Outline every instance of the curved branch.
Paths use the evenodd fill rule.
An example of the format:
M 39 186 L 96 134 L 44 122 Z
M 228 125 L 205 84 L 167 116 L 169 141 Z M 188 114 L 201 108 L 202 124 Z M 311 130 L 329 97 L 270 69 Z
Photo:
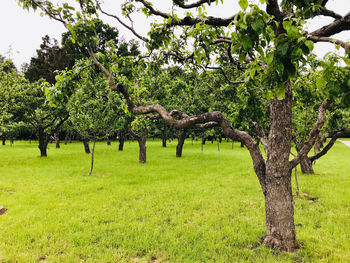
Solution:
M 174 3 L 178 6 L 184 9 L 188 9 L 195 8 L 201 6 L 201 5 L 206 3 L 210 4 L 216 1 L 217 0 L 200 0 L 191 4 L 184 4 L 182 1 L 178 0 L 173 0 L 173 4 Z
M 298 155 L 291 161 L 290 162 L 291 168 L 293 168 L 297 165 L 299 164 L 303 157 L 307 156 L 307 155 L 311 149 L 315 142 L 318 135 L 326 120 L 326 110 L 330 104 L 330 100 L 326 99 L 325 99 L 320 106 L 318 113 L 318 117 L 316 122 L 313 127 L 309 135 L 309 137 L 307 141 L 298 153 Z
M 162 106 L 158 104 L 145 106 L 135 106 L 127 89 L 127 87 L 121 84 L 116 85 L 112 75 L 96 58 L 90 48 L 88 48 L 89 53 L 93 61 L 96 65 L 105 75 L 108 79 L 109 86 L 112 91 L 116 91 L 122 94 L 126 102 L 129 112 L 136 115 L 154 113 L 158 113 L 165 122 L 169 125 L 176 128 L 183 129 L 198 124 L 205 124 L 209 122 L 217 122 L 222 129 L 225 135 L 233 140 L 240 140 L 245 144 L 250 153 L 253 163 L 254 170 L 258 178 L 264 194 L 266 193 L 265 170 L 265 161 L 257 144 L 251 136 L 246 132 L 237 130 L 233 128 L 228 120 L 221 112 L 215 111 L 202 114 L 178 120 L 174 119 L 168 111 Z
M 310 35 L 318 37 L 328 37 L 336 34 L 346 30 L 350 30 L 350 12 L 345 15 L 345 16 L 340 18 L 325 26 L 310 33 Z
M 343 17 L 339 14 L 335 13 L 335 12 L 324 7 L 324 8 L 321 9 L 318 13 L 318 15 L 326 16 L 331 17 L 335 19 L 340 19 Z
M 320 158 L 326 154 L 332 147 L 338 138 L 345 137 L 346 137 L 350 136 L 350 131 L 338 131 L 340 132 L 336 132 L 331 138 L 331 139 L 325 147 L 320 152 L 309 158 L 311 161 L 312 162 Z
M 118 16 L 110 14 L 104 11 L 101 7 L 98 1 L 96 1 L 98 8 L 101 12 L 102 13 L 107 16 L 111 17 L 115 19 L 123 26 L 133 33 L 136 37 L 145 42 L 149 42 L 149 38 L 148 40 L 147 38 L 142 36 L 136 32 L 132 24 L 131 26 L 130 26 L 123 22 Z
M 344 48 L 347 53 L 350 49 L 350 44 L 340 40 L 328 37 L 322 37 L 310 35 L 309 34 L 308 39 L 309 39 L 315 42 L 326 42 L 333 43 L 339 45 Z
M 225 18 L 215 17 L 209 16 L 204 19 L 200 17 L 193 18 L 189 16 L 187 16 L 182 19 L 174 18 L 171 14 L 164 12 L 158 10 L 154 8 L 150 2 L 143 0 L 134 0 L 141 3 L 142 3 L 147 10 L 152 14 L 166 19 L 171 18 L 172 18 L 172 20 L 171 25 L 176 26 L 189 26 L 194 25 L 200 22 L 201 22 L 208 25 L 217 26 L 227 26 L 234 20 L 235 16 L 236 15 L 230 16 L 232 17 Z

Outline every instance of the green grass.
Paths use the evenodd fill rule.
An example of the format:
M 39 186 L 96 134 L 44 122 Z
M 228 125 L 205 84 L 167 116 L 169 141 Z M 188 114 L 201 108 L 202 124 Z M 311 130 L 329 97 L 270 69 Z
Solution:
M 216 144 L 206 143 L 203 154 L 198 141 L 192 145 L 190 139 L 186 142 L 182 158 L 175 158 L 175 141 L 162 149 L 160 141 L 148 140 L 147 164 L 138 165 L 138 148 L 135 142 L 126 142 L 124 152 L 117 151 L 117 143 L 108 146 L 104 143 L 97 143 L 95 167 L 92 176 L 87 177 L 91 156 L 84 153 L 82 142 L 65 145 L 56 150 L 53 144 L 49 145 L 48 158 L 40 158 L 36 143 L 17 142 L 12 146 L 0 146 L 0 206 L 6 207 L 9 211 L 0 217 L 0 262 L 350 262 L 350 178 L 349 165 L 350 149 L 338 142 L 330 153 L 316 164 L 316 175 L 298 175 L 302 195 L 295 199 L 295 218 L 298 242 L 303 245 L 297 253 L 286 253 L 267 249 L 257 241 L 264 233 L 264 200 L 247 151 L 236 143 L 233 151 L 230 143 L 223 142 L 218 153 Z

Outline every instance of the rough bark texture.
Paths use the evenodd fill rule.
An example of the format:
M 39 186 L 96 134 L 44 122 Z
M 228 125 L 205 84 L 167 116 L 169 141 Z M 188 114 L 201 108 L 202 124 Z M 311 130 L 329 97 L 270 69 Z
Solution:
M 89 140 L 88 139 L 84 139 L 83 141 L 85 153 L 88 154 L 90 154 Z
M 265 200 L 266 222 L 266 235 L 262 238 L 262 242 L 269 247 L 274 248 L 279 248 L 288 251 L 293 251 L 298 248 L 294 223 L 294 204 L 291 183 L 291 168 L 289 162 L 289 158 L 292 136 L 291 130 L 292 104 L 292 96 L 290 84 L 288 81 L 285 85 L 286 96 L 282 101 L 275 98 L 270 101 L 270 118 L 271 122 L 268 140 L 268 153 L 266 165 L 266 189 Z
M 183 146 L 186 138 L 186 134 L 187 132 L 185 128 L 180 134 L 180 136 L 178 138 L 178 143 L 176 147 L 176 157 L 181 157 L 182 155 Z
M 301 168 L 301 172 L 304 174 L 314 174 L 314 172 L 311 160 L 308 158 L 310 157 L 304 156 L 304 158 L 302 158 L 300 164 Z

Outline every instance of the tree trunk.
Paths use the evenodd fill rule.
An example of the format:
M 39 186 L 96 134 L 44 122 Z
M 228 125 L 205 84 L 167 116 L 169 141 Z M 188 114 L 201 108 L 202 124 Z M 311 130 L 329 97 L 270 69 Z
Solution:
M 244 148 L 244 142 L 241 141 L 240 147 L 243 148 Z
M 39 145 L 38 147 L 40 151 L 41 157 L 47 157 L 47 146 L 49 141 L 49 137 L 43 130 L 39 130 L 38 135 Z
M 202 144 L 204 145 L 206 141 L 206 137 L 203 137 L 202 140 Z
M 139 163 L 146 163 L 146 153 L 147 147 L 146 147 L 147 129 L 145 128 L 142 129 L 142 134 L 138 140 L 139 148 Z
M 84 139 L 83 141 L 85 153 L 88 154 L 90 154 L 89 140 L 88 139 Z
M 6 145 L 6 138 L 4 137 L 2 137 L 2 145 Z
M 67 131 L 65 137 L 65 139 L 64 144 L 67 145 L 69 136 L 69 131 Z
M 182 155 L 183 146 L 186 138 L 186 132 L 187 132 L 185 128 L 181 133 L 179 137 L 178 138 L 178 143 L 176 147 L 176 157 L 181 157 Z
M 166 133 L 165 129 L 162 129 L 161 131 L 162 143 L 162 147 L 166 147 L 166 139 L 167 141 L 166 137 Z
M 269 149 L 267 157 L 265 181 L 266 183 L 265 202 L 266 218 L 266 235 L 262 238 L 262 242 L 267 246 L 273 248 L 278 248 L 285 251 L 293 251 L 298 248 L 294 223 L 294 205 L 291 182 L 291 167 L 289 162 L 289 158 L 291 146 L 292 134 L 291 124 L 292 110 L 291 104 L 292 100 L 292 95 L 290 82 L 285 82 L 285 88 L 286 94 L 284 100 L 279 100 L 275 98 L 270 100 L 270 115 L 271 125 L 268 139 L 269 145 Z
M 93 139 L 93 144 L 91 158 L 91 165 L 90 170 L 88 174 L 89 177 L 91 175 L 93 170 L 94 159 L 95 143 L 96 141 L 94 137 Z
M 119 141 L 118 151 L 119 149 L 119 151 L 123 151 L 124 144 L 125 140 L 125 132 L 126 131 L 122 130 L 120 131 L 119 132 L 119 139 L 118 137 Z
M 109 138 L 107 136 L 107 146 L 110 146 L 111 144 L 111 142 Z
M 301 168 L 301 172 L 304 174 L 314 174 L 314 170 L 313 169 L 311 160 L 306 156 L 301 160 L 300 164 Z
M 56 144 L 56 148 L 60 148 L 60 142 L 59 133 L 54 133 L 55 143 Z

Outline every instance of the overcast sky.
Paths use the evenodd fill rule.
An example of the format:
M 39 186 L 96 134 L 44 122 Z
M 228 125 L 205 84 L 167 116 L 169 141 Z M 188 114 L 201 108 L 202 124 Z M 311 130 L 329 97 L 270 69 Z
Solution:
M 22 9 L 18 5 L 16 0 L 1 0 L 0 17 L 0 32 L 1 36 L 0 47 L 0 54 L 13 59 L 17 67 L 26 62 L 29 63 L 31 57 L 35 55 L 38 48 L 42 42 L 42 37 L 47 34 L 52 38 L 60 39 L 61 34 L 66 30 L 62 24 L 46 17 L 41 17 L 39 12 L 27 11 Z M 327 6 L 329 9 L 333 10 L 342 15 L 350 11 L 350 0 L 330 0 Z M 233 14 L 229 10 L 237 10 L 237 4 L 238 0 L 225 1 L 225 6 L 220 8 L 215 8 L 213 15 L 222 15 L 226 17 Z M 146 22 L 142 20 L 141 16 L 134 17 L 136 30 L 141 34 L 146 35 L 148 26 Z M 335 51 L 334 45 L 324 44 L 316 45 L 316 51 L 319 56 L 323 56 L 326 52 Z M 111 12 L 115 12 L 119 13 L 118 8 L 123 1 L 119 0 L 105 0 L 107 9 Z M 134 37 L 130 33 L 113 20 L 107 20 L 112 23 L 119 28 L 120 34 L 128 40 Z M 332 19 L 316 19 L 313 27 L 310 26 L 309 31 L 319 27 L 332 21 Z M 350 41 L 350 31 L 342 33 L 339 37 L 343 40 Z M 172 1 L 158 0 L 152 0 L 152 2 L 159 2 L 163 8 L 170 7 L 166 3 Z M 67 0 L 69 3 L 73 0 Z

